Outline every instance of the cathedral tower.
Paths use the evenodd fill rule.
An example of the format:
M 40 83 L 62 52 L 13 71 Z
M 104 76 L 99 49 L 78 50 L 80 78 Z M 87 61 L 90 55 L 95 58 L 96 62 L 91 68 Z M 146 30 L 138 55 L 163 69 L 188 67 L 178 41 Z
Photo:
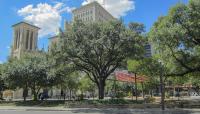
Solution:
M 15 57 L 20 58 L 21 55 L 25 52 L 29 52 L 36 51 L 37 49 L 38 32 L 38 31 L 40 28 L 36 26 L 30 24 L 26 22 L 22 22 L 18 23 L 12 26 L 13 28 L 13 42 L 12 46 L 11 57 Z

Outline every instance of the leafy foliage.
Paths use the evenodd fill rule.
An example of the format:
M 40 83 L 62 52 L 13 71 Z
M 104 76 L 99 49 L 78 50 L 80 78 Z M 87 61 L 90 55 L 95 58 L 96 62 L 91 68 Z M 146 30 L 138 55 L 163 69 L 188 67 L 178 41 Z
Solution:
M 40 89 L 46 87 L 51 86 L 53 79 L 47 77 L 49 76 L 47 75 L 48 69 L 48 63 L 46 59 L 46 57 L 44 53 L 36 52 L 38 53 L 28 53 L 24 55 L 20 60 L 16 59 L 10 60 L 6 65 L 6 69 L 8 69 L 4 72 L 5 80 L 7 80 L 9 84 L 9 88 L 13 89 L 22 88 L 23 88 L 25 92 L 29 87 L 31 89 L 33 94 L 34 94 L 34 100 L 37 100 L 37 96 Z
M 198 61 L 200 60 L 200 23 L 199 24 L 200 18 L 200 1 L 198 0 L 190 0 L 188 4 L 178 4 L 170 9 L 170 10 L 167 16 L 160 17 L 156 23 L 154 25 L 149 33 L 150 39 L 156 51 L 166 66 L 170 69 L 168 75 L 169 76 L 182 76 L 189 73 L 195 72 L 199 72 L 200 70 L 200 65 Z
M 102 99 L 104 98 L 104 92 L 105 82 L 109 75 L 114 72 L 115 69 L 121 67 L 124 62 L 124 60 L 130 57 L 134 58 L 138 58 L 143 51 L 141 51 L 142 39 L 139 34 L 128 29 L 121 23 L 123 22 L 116 21 L 100 23 L 91 23 L 85 24 L 80 21 L 75 21 L 72 26 L 72 29 L 64 33 L 60 37 L 60 42 L 57 54 L 61 54 L 61 56 L 65 62 L 70 61 L 70 64 L 74 65 L 76 70 L 84 71 L 89 77 L 92 81 L 96 83 L 99 90 L 99 98 Z

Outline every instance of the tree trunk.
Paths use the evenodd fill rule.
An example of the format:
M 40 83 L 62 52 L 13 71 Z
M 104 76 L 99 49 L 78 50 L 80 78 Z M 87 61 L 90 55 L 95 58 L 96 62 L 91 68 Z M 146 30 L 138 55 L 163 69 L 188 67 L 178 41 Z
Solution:
M 32 87 L 33 88 L 31 88 L 33 96 L 33 100 L 36 101 L 38 100 L 38 94 L 36 94 L 40 91 L 36 91 L 36 85 L 34 81 Z
M 161 73 L 160 78 L 160 84 L 161 98 L 161 109 L 164 110 L 165 110 L 165 101 L 164 103 L 165 97 L 165 92 L 163 79 L 163 75 Z
M 70 91 L 70 101 L 71 99 L 71 89 Z
M 27 83 L 23 89 L 23 98 L 25 102 L 26 100 L 27 95 L 28 97 L 28 85 Z
M 38 100 L 37 95 L 36 91 L 35 93 L 34 91 L 34 96 L 33 100 L 36 101 Z
M 3 100 L 3 93 L 4 92 L 0 91 L 0 100 Z
M 36 91 L 34 87 L 32 90 L 33 98 L 33 100 L 36 101 L 38 100 L 38 96 Z
M 153 97 L 153 90 L 151 88 L 150 93 L 151 97 Z
M 144 100 L 144 85 L 142 81 L 141 85 L 142 83 L 142 94 Z
M 26 101 L 26 97 L 28 96 L 28 90 L 29 89 L 25 88 L 23 90 L 23 100 Z
M 138 95 L 137 88 L 137 74 L 135 72 L 135 90 L 136 102 L 136 104 L 138 100 L 138 96 L 137 93 Z
M 93 101 L 94 99 L 95 91 L 95 89 L 92 93 Z
M 99 94 L 99 99 L 104 99 L 104 95 L 105 85 L 105 81 L 104 80 L 100 80 L 100 82 L 98 86 Z

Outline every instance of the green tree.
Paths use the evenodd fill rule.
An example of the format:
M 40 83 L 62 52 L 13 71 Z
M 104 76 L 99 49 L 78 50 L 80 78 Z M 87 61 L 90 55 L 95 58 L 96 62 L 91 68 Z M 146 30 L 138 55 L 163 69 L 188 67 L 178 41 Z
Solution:
M 72 93 L 76 94 L 77 91 L 79 86 L 80 74 L 77 72 L 73 72 L 73 73 L 67 76 L 67 80 L 65 80 L 65 82 L 66 86 L 70 93 L 70 101 L 72 97 Z
M 156 23 L 155 21 L 155 23 L 151 29 L 149 36 L 150 40 L 154 47 L 154 50 L 161 56 L 159 56 L 167 67 L 170 69 L 167 75 L 170 76 L 182 76 L 189 73 L 198 72 L 200 71 L 200 38 L 199 40 L 200 34 L 200 1 L 198 0 L 189 0 L 189 4 L 182 4 L 180 3 L 170 9 L 168 14 L 169 15 L 160 17 Z
M 34 100 L 37 100 L 37 97 L 40 90 L 45 87 L 51 86 L 53 79 L 48 77 L 47 73 L 49 68 L 45 53 L 40 52 L 36 52 L 34 53 L 28 53 L 23 56 L 19 59 L 15 59 L 11 60 L 7 63 L 7 69 L 5 72 L 6 79 L 8 82 L 11 89 L 23 88 L 23 96 L 25 101 L 26 99 L 26 98 L 28 94 L 28 89 L 30 88 L 34 97 Z
M 130 30 L 131 30 L 137 33 L 138 34 L 144 33 L 145 32 L 145 28 L 144 24 L 132 22 L 128 24 L 130 25 L 129 26 Z
M 84 71 L 89 77 L 97 85 L 99 92 L 99 99 L 104 99 L 104 94 L 105 82 L 109 75 L 114 72 L 116 68 L 120 67 L 126 58 L 130 57 L 135 58 L 139 56 L 141 52 L 140 48 L 142 44 L 142 40 L 137 33 L 126 28 L 122 23 L 123 22 L 116 21 L 100 23 L 91 23 L 85 24 L 79 21 L 75 21 L 72 26 L 72 29 L 61 35 L 60 49 L 58 52 L 62 53 L 63 60 L 71 62 L 77 70 Z
M 157 85 L 155 84 L 159 81 L 156 81 L 160 79 L 160 83 L 161 97 L 162 110 L 166 109 L 165 108 L 164 106 L 165 92 L 165 84 L 164 84 L 166 80 L 167 77 L 165 76 L 166 72 L 168 72 L 167 68 L 159 61 L 158 60 L 156 55 L 156 53 L 153 57 L 141 59 L 142 60 L 129 60 L 128 63 L 128 70 L 130 71 L 137 72 L 139 74 L 148 76 L 149 82 L 147 82 L 147 84 L 150 88 L 148 89 L 152 89 L 152 86 Z
M 92 94 L 94 97 L 95 85 L 88 77 L 89 76 L 83 76 L 85 77 L 81 77 L 79 84 L 79 88 L 81 91 L 83 95 L 84 92 L 88 92 L 92 93 Z
M 4 69 L 4 64 L 0 64 L 0 100 L 3 100 L 3 91 L 7 88 L 5 82 L 3 75 Z
M 61 55 L 64 53 L 61 53 L 58 51 L 60 47 L 59 47 L 56 42 L 55 44 L 52 44 L 50 49 L 48 53 L 48 61 L 50 66 L 49 73 L 48 72 L 49 77 L 50 77 L 54 79 L 53 85 L 59 87 L 57 88 L 61 88 L 61 91 L 66 90 L 68 90 L 70 94 L 70 101 L 72 97 L 72 93 L 76 93 L 76 92 L 78 89 L 79 80 L 80 76 L 80 72 L 77 72 L 75 68 L 73 66 L 70 61 L 66 61 L 64 57 Z

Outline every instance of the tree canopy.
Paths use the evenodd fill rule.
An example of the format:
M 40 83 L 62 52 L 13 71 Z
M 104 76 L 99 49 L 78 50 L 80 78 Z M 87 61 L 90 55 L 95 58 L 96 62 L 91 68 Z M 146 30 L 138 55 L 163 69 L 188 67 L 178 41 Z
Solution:
M 96 83 L 99 90 L 99 99 L 104 99 L 104 92 L 105 82 L 109 75 L 114 72 L 117 68 L 121 67 L 125 60 L 130 57 L 132 58 L 136 58 L 140 57 L 140 53 L 142 53 L 141 45 L 143 40 L 138 33 L 131 30 L 125 27 L 122 22 L 116 21 L 97 23 L 84 23 L 80 21 L 75 21 L 72 26 L 72 29 L 67 31 L 67 32 L 62 34 L 60 37 L 61 42 L 60 42 L 57 54 L 61 54 L 64 61 L 68 61 L 78 70 L 85 72 L 89 77 L 92 81 Z
M 14 59 L 14 58 L 7 63 L 5 67 L 6 67 L 7 70 L 5 70 L 4 75 L 5 76 L 4 79 L 8 81 L 9 87 L 11 89 L 13 89 L 22 88 L 24 91 L 23 95 L 25 98 L 27 95 L 28 94 L 27 92 L 29 88 L 31 89 L 34 96 L 34 100 L 37 100 L 37 96 L 40 90 L 41 89 L 45 87 L 51 86 L 53 79 L 48 77 L 48 74 L 47 74 L 49 67 L 48 68 L 48 63 L 46 59 L 45 53 L 36 52 L 34 53 L 27 53 L 20 58 L 22 59 Z M 26 94 L 25 96 L 24 95 L 25 94 Z
M 175 6 L 171 8 L 167 16 L 163 16 L 158 19 L 158 20 L 153 26 L 149 34 L 149 37 L 151 42 L 154 47 L 155 53 L 158 53 L 160 57 L 165 64 L 169 69 L 169 70 L 168 76 L 182 76 L 189 73 L 195 72 L 199 72 L 200 70 L 200 63 L 196 61 L 200 61 L 200 7 L 200 1 L 198 0 L 190 0 L 188 4 L 182 4 L 180 3 Z

